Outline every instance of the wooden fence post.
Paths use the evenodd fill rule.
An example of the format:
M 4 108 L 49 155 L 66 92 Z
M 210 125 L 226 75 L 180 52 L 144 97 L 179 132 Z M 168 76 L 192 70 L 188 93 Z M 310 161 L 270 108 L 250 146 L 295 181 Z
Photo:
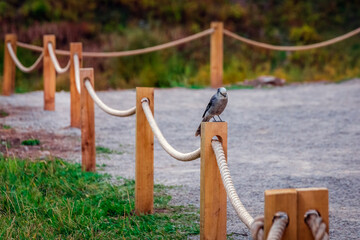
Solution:
M 80 128 L 81 124 L 80 105 L 80 94 L 79 94 L 76 86 L 75 77 L 74 55 L 77 54 L 77 55 L 79 59 L 79 66 L 81 69 L 82 65 L 82 43 L 78 42 L 76 43 L 70 43 L 70 59 L 71 63 L 70 68 L 70 113 L 71 121 L 70 126 L 73 127 Z
M 284 233 L 282 240 L 296 240 L 297 234 L 297 194 L 296 189 L 278 189 L 274 190 L 266 190 L 265 192 L 264 223 L 264 228 L 265 238 L 266 240 L 273 222 L 273 218 L 275 214 L 280 211 L 287 213 L 289 219 L 289 223 Z
M 136 154 L 135 193 L 135 211 L 137 215 L 144 214 L 148 214 L 153 212 L 153 207 L 154 167 L 154 152 L 153 148 L 154 142 L 154 136 L 151 128 L 147 120 L 141 105 L 141 100 L 144 98 L 148 98 L 151 111 L 154 115 L 154 88 L 143 88 L 137 87 L 136 90 Z
M 95 171 L 96 165 L 96 160 L 95 137 L 95 130 L 94 107 L 94 103 L 85 86 L 85 81 L 89 80 L 94 88 L 94 72 L 92 68 L 80 68 L 81 93 L 81 139 L 82 161 L 82 169 L 86 171 Z
M 226 239 L 226 229 L 227 207 L 227 198 L 225 188 L 224 188 L 214 152 L 212 148 L 211 141 L 214 136 L 219 136 L 221 139 L 225 155 L 227 156 L 227 122 L 205 122 L 201 124 L 201 178 L 200 187 L 201 191 L 200 200 L 200 239 Z
M 221 22 L 212 22 L 210 27 L 215 29 L 211 36 L 210 59 L 210 65 L 211 83 L 211 87 L 214 88 L 218 88 L 222 86 L 223 82 L 223 23 Z
M 311 209 L 317 210 L 322 218 L 327 227 L 326 230 L 329 234 L 329 229 L 328 196 L 328 189 L 324 188 L 302 188 L 297 190 L 297 213 L 298 217 L 297 222 L 297 240 L 312 240 L 314 239 L 310 230 L 304 221 L 304 216 L 307 211 Z
M 17 36 L 14 34 L 6 34 L 5 36 L 4 49 L 4 56 L 3 81 L 2 94 L 6 96 L 7 96 L 11 95 L 14 91 L 15 85 L 15 73 L 16 71 L 15 64 L 12 59 L 10 55 L 7 47 L 7 43 L 10 42 L 15 53 L 16 53 L 16 46 Z
M 44 53 L 43 62 L 43 70 L 44 92 L 44 110 L 53 111 L 55 110 L 55 101 L 56 81 L 56 75 L 55 68 L 50 57 L 48 49 L 48 43 L 51 42 L 54 49 L 56 48 L 55 41 L 55 35 L 44 35 L 43 40 Z

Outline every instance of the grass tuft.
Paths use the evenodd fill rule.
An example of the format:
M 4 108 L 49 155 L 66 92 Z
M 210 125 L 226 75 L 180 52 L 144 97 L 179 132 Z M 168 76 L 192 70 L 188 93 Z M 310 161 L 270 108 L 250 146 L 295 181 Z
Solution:
M 31 146 L 40 145 L 40 141 L 37 139 L 28 139 L 21 142 L 22 145 Z
M 0 118 L 3 118 L 9 116 L 9 115 L 10 114 L 5 111 L 1 109 L 0 110 Z
M 2 125 L 2 128 L 6 130 L 12 129 L 11 128 L 11 126 L 7 125 L 3 124 L 5 125 Z
M 114 150 L 112 150 L 106 147 L 100 146 L 96 146 L 96 153 L 99 154 L 123 154 L 122 152 Z
M 59 159 L 48 161 L 38 161 L 34 162 L 16 159 L 0 157 L 0 239 L 25 239 L 29 238 L 42 239 L 183 239 L 190 235 L 199 233 L 198 216 L 193 207 L 173 206 L 168 205 L 171 197 L 165 194 L 166 186 L 155 185 L 154 199 L 155 213 L 151 215 L 134 216 L 134 180 L 120 179 L 121 184 L 110 184 L 111 176 L 81 171 L 81 165 L 67 163 Z

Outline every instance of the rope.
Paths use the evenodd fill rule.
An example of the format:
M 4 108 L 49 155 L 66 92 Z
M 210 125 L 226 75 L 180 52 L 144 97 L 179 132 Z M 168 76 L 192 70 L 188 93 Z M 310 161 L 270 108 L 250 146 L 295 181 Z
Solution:
M 200 153 L 201 149 L 199 148 L 196 150 L 192 152 L 186 153 L 182 153 L 174 149 L 167 141 L 162 134 L 154 118 L 149 105 L 149 101 L 146 97 L 141 100 L 143 110 L 151 128 L 154 134 L 157 138 L 160 144 L 165 151 L 174 158 L 180 161 L 191 161 L 196 159 L 200 157 Z
M 211 28 L 196 34 L 177 40 L 163 44 L 155 46 L 142 49 L 125 51 L 115 52 L 83 52 L 82 55 L 84 57 L 116 57 L 127 56 L 143 54 L 168 48 L 182 44 L 186 43 L 213 33 L 214 29 Z
M 12 46 L 10 42 L 8 42 L 7 45 L 8 50 L 11 57 L 14 62 L 19 69 L 23 72 L 29 73 L 30 72 L 34 70 L 40 63 L 44 55 L 43 52 L 40 55 L 34 63 L 34 64 L 29 67 L 26 67 L 20 62 L 15 53 L 13 50 Z
M 69 61 L 65 67 L 63 68 L 62 69 L 58 61 L 54 52 L 53 47 L 51 42 L 49 42 L 48 45 L 48 51 L 51 59 L 57 72 L 61 74 L 61 73 L 65 73 L 69 69 L 70 65 L 70 58 Z
M 17 46 L 27 49 L 35 51 L 41 52 L 43 51 L 43 47 L 33 45 L 17 41 L 17 43 L 16 41 Z M 59 55 L 69 56 L 70 55 L 70 51 L 55 49 L 55 53 Z
M 237 193 L 233 184 L 229 169 L 226 160 L 222 145 L 218 140 L 213 140 L 212 143 L 212 147 L 215 154 L 218 166 L 220 170 L 222 180 L 226 190 L 228 196 L 237 214 L 243 223 L 249 228 L 251 228 L 251 226 L 254 221 L 254 220 L 244 207 Z
M 134 107 L 124 111 L 117 110 L 109 107 L 101 101 L 94 90 L 90 81 L 86 80 L 84 84 L 88 92 L 96 104 L 105 112 L 111 115 L 121 117 L 125 117 L 133 115 L 136 111 L 136 107 Z
M 321 42 L 313 44 L 301 46 L 278 46 L 259 42 L 249 39 L 245 38 L 225 29 L 223 30 L 224 34 L 240 41 L 254 46 L 272 50 L 283 51 L 301 51 L 313 49 L 328 46 L 344 40 L 353 36 L 359 33 L 360 33 L 360 28 L 358 28 L 354 30 L 345 34 L 326 41 Z
M 286 213 L 284 212 L 277 212 L 274 217 L 273 219 L 273 223 L 271 227 L 268 235 L 267 240 L 281 240 L 287 226 L 289 222 L 289 219 Z
M 256 217 L 251 225 L 250 229 L 253 240 L 263 240 L 264 238 L 264 216 L 262 215 L 257 217 Z
M 319 214 L 316 210 L 310 210 L 306 212 L 304 217 L 305 222 L 308 226 L 311 231 L 313 236 L 315 240 L 329 240 L 329 236 L 327 232 L 326 231 L 326 225 L 322 220 L 322 219 Z
M 80 80 L 80 67 L 79 58 L 77 54 L 74 54 L 73 59 L 74 63 L 74 67 L 75 81 L 77 90 L 79 94 L 81 93 Z

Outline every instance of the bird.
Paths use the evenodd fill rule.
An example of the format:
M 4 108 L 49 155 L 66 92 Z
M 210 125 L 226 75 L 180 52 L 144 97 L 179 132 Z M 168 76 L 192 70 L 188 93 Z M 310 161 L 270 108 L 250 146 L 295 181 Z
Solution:
M 212 117 L 216 122 L 215 115 L 216 117 L 217 115 L 221 122 L 222 120 L 219 115 L 223 112 L 226 106 L 228 101 L 228 97 L 226 88 L 222 87 L 221 87 L 217 89 L 217 93 L 213 95 L 208 104 L 204 113 L 203 114 L 202 119 L 203 117 L 202 122 L 208 122 Z M 201 135 L 201 124 L 200 124 L 195 134 L 195 136 L 197 136 Z

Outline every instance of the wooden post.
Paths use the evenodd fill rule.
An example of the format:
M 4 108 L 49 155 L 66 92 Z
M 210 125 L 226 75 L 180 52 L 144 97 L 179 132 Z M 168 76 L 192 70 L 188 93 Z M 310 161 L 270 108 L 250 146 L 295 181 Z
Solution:
M 7 43 L 10 42 L 15 53 L 16 53 L 16 46 L 17 36 L 14 34 L 7 34 L 5 35 L 4 54 L 3 83 L 2 94 L 6 96 L 7 96 L 11 95 L 14 91 L 15 85 L 15 73 L 16 69 L 15 68 L 15 64 L 12 59 L 10 55 L 7 47 Z
M 80 105 L 80 94 L 79 94 L 76 86 L 75 77 L 74 55 L 77 54 L 77 55 L 79 59 L 79 66 L 81 69 L 82 65 L 82 43 L 78 42 L 79 43 L 70 43 L 70 60 L 71 62 L 70 69 L 70 113 L 71 121 L 70 126 L 73 127 L 80 128 L 81 124 Z
M 94 88 L 94 73 L 92 68 L 81 68 L 80 71 L 81 93 L 81 135 L 82 165 L 82 169 L 86 171 L 95 171 L 96 165 L 95 137 L 95 130 L 94 107 L 94 103 L 85 86 L 85 81 L 89 80 Z
M 264 212 L 265 220 L 264 225 L 265 239 L 267 239 L 268 234 L 272 224 L 275 213 L 281 211 L 287 213 L 289 219 L 289 223 L 287 227 L 283 236 L 282 240 L 296 240 L 297 234 L 297 194 L 296 189 L 280 189 L 276 190 L 265 190 L 265 207 Z
M 135 195 L 135 211 L 137 215 L 153 213 L 153 202 L 154 172 L 154 152 L 153 148 L 154 142 L 154 136 L 151 128 L 147 120 L 141 105 L 141 100 L 144 98 L 148 98 L 151 111 L 154 115 L 154 88 L 143 88 L 137 87 L 136 90 L 136 152 Z
M 312 234 L 310 230 L 304 221 L 304 216 L 307 211 L 311 209 L 317 210 L 322 218 L 327 227 L 326 231 L 329 233 L 329 229 L 328 198 L 328 189 L 324 188 L 308 188 L 306 189 L 302 188 L 297 190 L 297 213 L 298 217 L 297 222 L 297 240 L 313 240 Z
M 43 62 L 43 70 L 44 92 L 44 110 L 53 111 L 55 110 L 55 102 L 56 80 L 56 75 L 55 68 L 49 55 L 48 48 L 48 43 L 51 42 L 54 49 L 55 49 L 56 45 L 55 44 L 55 35 L 44 35 L 43 40 L 44 53 Z
M 227 207 L 227 198 L 225 188 L 224 188 L 214 152 L 212 148 L 211 141 L 214 136 L 218 136 L 221 139 L 225 155 L 227 156 L 227 122 L 205 122 L 201 124 L 201 179 L 200 186 L 201 190 L 200 201 L 200 239 L 226 239 L 226 229 Z
M 222 86 L 223 82 L 223 23 L 221 22 L 212 22 L 210 27 L 215 29 L 216 30 L 212 33 L 211 38 L 210 60 L 211 87 L 214 88 L 218 88 Z

